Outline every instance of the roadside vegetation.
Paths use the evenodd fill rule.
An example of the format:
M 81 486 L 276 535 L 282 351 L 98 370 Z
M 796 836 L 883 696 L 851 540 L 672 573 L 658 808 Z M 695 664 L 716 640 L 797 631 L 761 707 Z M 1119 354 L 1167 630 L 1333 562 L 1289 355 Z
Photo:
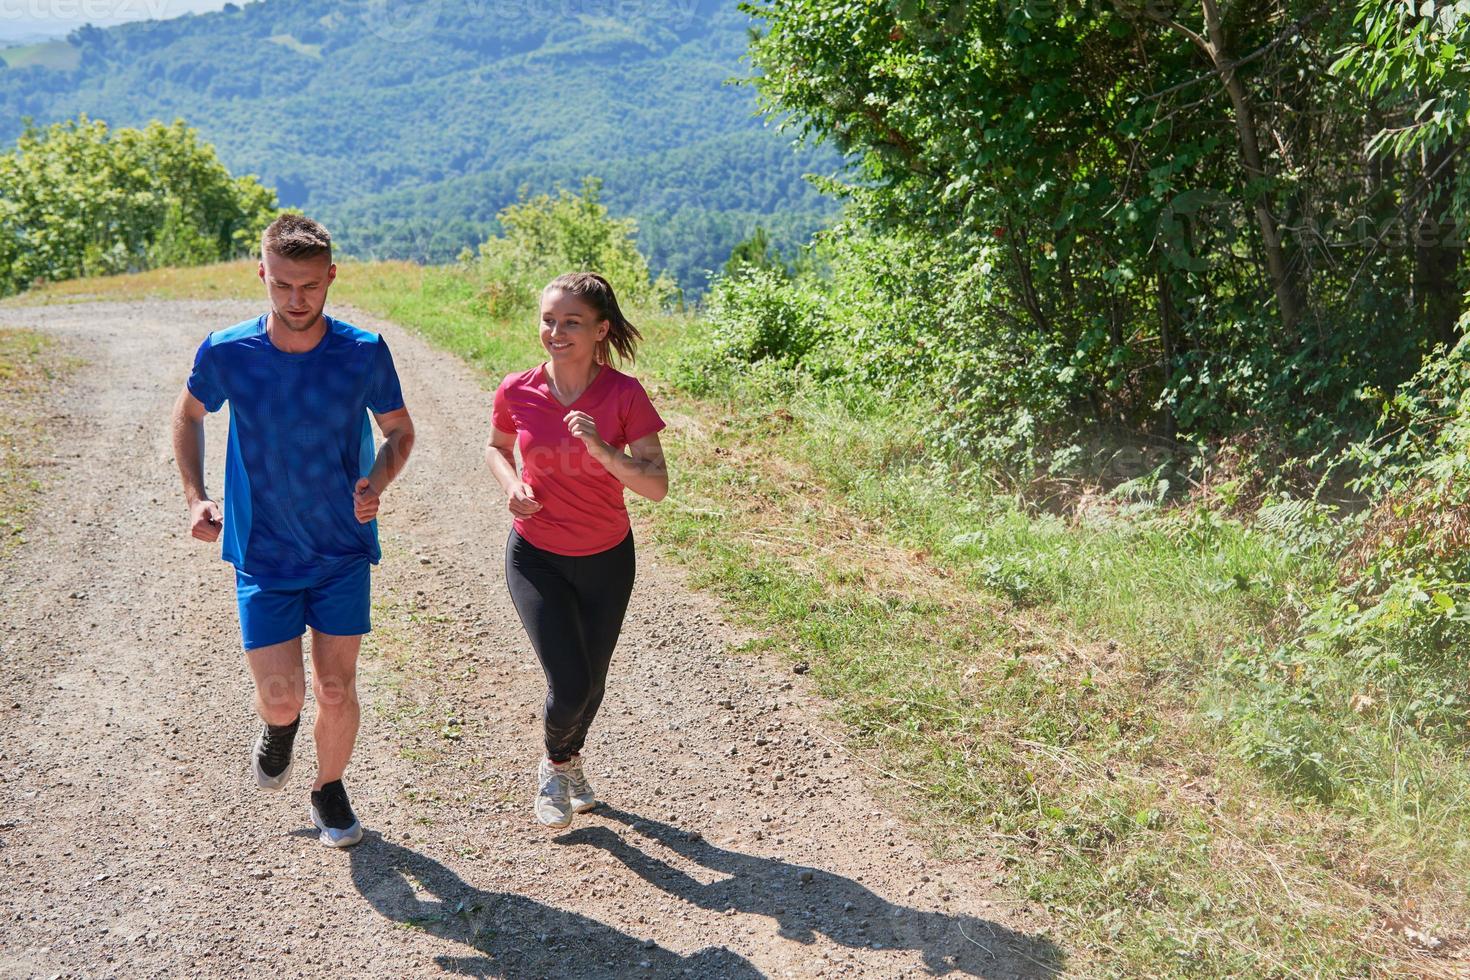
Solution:
M 25 538 L 26 516 L 35 505 L 44 483 L 44 469 L 50 462 L 49 454 L 54 448 L 54 427 L 48 424 L 46 406 L 48 393 L 63 380 L 74 365 L 54 339 L 29 328 L 0 327 L 0 558 Z
M 659 506 L 637 506 L 639 521 L 761 637 L 754 642 L 814 676 L 855 746 L 941 851 L 1000 856 L 999 885 L 1049 913 L 1072 970 L 1097 975 L 1452 975 L 1461 968 L 1470 824 L 1457 585 L 1442 576 L 1410 592 L 1378 584 L 1452 546 L 1459 525 L 1414 514 L 1435 509 L 1447 453 L 1464 444 L 1453 415 L 1458 372 L 1439 365 L 1404 389 L 1394 438 L 1370 438 L 1349 452 L 1381 454 L 1356 511 L 1339 510 L 1214 458 L 1213 466 L 1151 465 L 1128 479 L 1001 478 L 992 466 L 971 465 L 932 435 L 945 402 L 778 356 L 791 339 L 779 275 L 757 293 L 752 269 L 731 275 L 700 314 L 669 312 L 624 226 L 574 194 L 526 201 L 505 226 L 541 229 L 535 238 L 508 233 L 452 267 L 343 262 L 333 299 L 412 328 L 480 370 L 486 385 L 538 356 L 533 298 L 555 271 L 578 266 L 618 269 L 647 341 L 636 368 L 673 424 L 667 436 L 678 494 Z M 252 264 L 237 263 L 63 283 L 26 296 L 27 302 L 260 296 Z

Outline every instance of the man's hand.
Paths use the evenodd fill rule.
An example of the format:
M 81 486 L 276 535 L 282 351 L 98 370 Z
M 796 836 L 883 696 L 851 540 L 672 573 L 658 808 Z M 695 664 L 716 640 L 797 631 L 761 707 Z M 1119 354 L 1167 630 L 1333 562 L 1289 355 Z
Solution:
M 600 460 L 607 458 L 612 452 L 611 447 L 600 438 L 595 421 L 591 415 L 580 411 L 571 411 L 563 418 L 571 434 L 582 441 L 591 455 Z
M 535 499 L 533 488 L 521 481 L 508 497 L 508 510 L 517 517 L 528 517 L 534 514 L 542 508 L 542 504 Z
M 190 532 L 193 538 L 212 543 L 218 539 L 222 528 L 222 517 L 219 505 L 211 499 L 201 498 L 190 506 Z
M 373 490 L 369 479 L 364 477 L 358 480 L 354 489 L 354 512 L 359 523 L 367 523 L 373 520 L 378 514 L 380 502 L 379 494 Z

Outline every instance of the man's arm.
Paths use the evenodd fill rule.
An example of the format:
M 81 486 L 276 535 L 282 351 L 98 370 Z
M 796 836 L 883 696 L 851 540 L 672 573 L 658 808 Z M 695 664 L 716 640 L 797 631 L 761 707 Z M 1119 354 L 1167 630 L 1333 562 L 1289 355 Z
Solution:
M 354 490 L 354 506 L 355 514 L 360 523 L 366 523 L 376 518 L 379 507 L 379 496 L 403 470 L 411 453 L 414 440 L 414 427 L 406 407 L 382 414 L 374 413 L 374 417 L 385 439 L 377 454 L 370 476 L 358 480 Z
M 208 410 L 185 386 L 176 402 L 172 419 L 172 440 L 175 457 L 182 479 L 184 492 L 190 515 L 190 532 L 193 537 L 208 542 L 217 541 L 222 527 L 222 517 L 219 505 L 209 497 L 204 480 L 203 464 L 205 437 L 203 421 Z

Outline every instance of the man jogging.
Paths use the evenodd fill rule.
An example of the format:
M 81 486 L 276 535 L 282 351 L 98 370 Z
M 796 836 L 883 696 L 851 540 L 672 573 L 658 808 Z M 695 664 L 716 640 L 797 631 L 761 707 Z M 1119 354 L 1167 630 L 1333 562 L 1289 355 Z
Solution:
M 310 626 L 318 773 L 311 794 L 311 816 L 324 844 L 340 847 L 358 843 L 363 833 L 341 781 L 360 725 L 354 677 L 362 634 L 370 631 L 370 566 L 381 559 L 375 523 L 380 495 L 404 467 L 415 437 L 389 350 L 382 338 L 322 313 L 335 274 L 330 237 L 321 224 L 299 215 L 285 214 L 265 229 L 258 273 L 267 288 L 270 312 L 207 336 L 173 412 L 173 442 L 195 537 L 209 543 L 223 537 L 223 558 L 234 565 L 240 623 L 263 729 L 253 745 L 253 770 L 259 786 L 275 791 L 287 783 L 304 694 L 302 635 Z M 203 474 L 204 416 L 229 401 L 230 413 L 223 511 L 207 492 Z M 369 411 L 387 440 L 375 454 Z

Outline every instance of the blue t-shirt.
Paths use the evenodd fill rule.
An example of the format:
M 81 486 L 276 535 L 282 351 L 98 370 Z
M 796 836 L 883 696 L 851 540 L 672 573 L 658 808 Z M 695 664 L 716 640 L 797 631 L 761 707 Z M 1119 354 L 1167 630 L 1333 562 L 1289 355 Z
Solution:
M 375 521 L 361 525 L 354 516 L 353 491 L 357 479 L 369 475 L 376 455 L 369 410 L 380 415 L 405 406 L 389 349 L 380 336 L 327 316 L 324 339 L 311 351 L 287 354 L 274 346 L 266 334 L 267 315 L 210 334 L 198 349 L 187 388 L 211 412 L 230 402 L 229 429 L 223 503 L 223 557 L 243 573 L 274 583 L 316 577 L 350 561 L 365 559 L 377 564 L 381 556 Z

